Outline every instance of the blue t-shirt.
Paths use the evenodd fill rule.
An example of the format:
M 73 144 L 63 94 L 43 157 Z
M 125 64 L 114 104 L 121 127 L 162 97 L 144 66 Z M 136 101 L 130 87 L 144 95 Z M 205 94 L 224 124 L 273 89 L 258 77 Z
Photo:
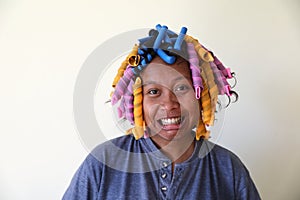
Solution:
M 168 199 L 172 200 L 176 199 L 180 200 L 199 199 L 204 200 L 208 199 L 213 200 L 219 199 L 223 200 L 246 199 L 253 200 L 260 199 L 258 192 L 247 170 L 238 157 L 231 152 L 221 147 L 206 140 L 195 141 L 195 147 L 192 156 L 187 160 L 182 163 L 175 164 L 173 174 L 171 160 L 158 150 L 150 138 L 142 138 L 136 141 L 132 135 L 119 137 L 101 144 L 92 151 L 87 157 L 74 176 L 69 187 L 63 197 L 64 200 L 91 200 L 110 199 L 114 200 L 121 199 L 135 200 L 133 199 L 143 200 Z

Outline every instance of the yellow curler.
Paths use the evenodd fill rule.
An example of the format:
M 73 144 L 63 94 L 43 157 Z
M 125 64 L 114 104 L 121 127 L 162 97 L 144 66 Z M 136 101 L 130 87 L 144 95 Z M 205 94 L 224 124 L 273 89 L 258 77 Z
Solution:
M 205 98 L 201 100 L 205 101 L 202 104 L 204 110 L 205 105 L 206 106 L 208 106 L 211 108 L 205 108 L 207 110 L 204 114 L 203 112 L 204 122 L 204 123 L 208 125 L 213 125 L 214 121 L 214 115 L 216 110 L 216 106 L 219 92 L 218 87 L 215 81 L 214 75 L 210 65 L 210 63 L 204 62 L 203 62 L 201 66 L 202 70 L 201 72 L 201 76 L 203 81 L 203 86 L 206 85 L 207 91 L 203 91 L 203 98 Z M 208 100 L 210 100 L 210 104 L 208 104 Z M 201 97 L 202 99 L 202 94 Z
M 202 46 L 198 41 L 199 40 L 195 39 L 192 37 L 188 35 L 185 35 L 185 41 L 188 43 L 192 43 L 194 46 L 195 50 L 201 59 L 207 62 L 211 62 L 214 61 L 213 57 L 210 52 L 209 53 L 206 49 L 205 50 Z
M 132 128 L 132 132 L 136 140 L 137 140 L 143 136 L 144 134 L 144 123 L 143 118 L 142 97 L 143 99 L 142 90 L 142 82 L 140 78 L 141 77 L 137 77 L 133 86 L 133 92 L 134 98 L 133 102 L 134 106 L 133 115 L 134 113 L 134 122 L 135 126 L 136 127 Z
M 139 62 L 138 49 L 138 45 L 135 44 L 135 45 L 132 50 L 131 52 L 122 63 L 118 70 L 117 75 L 116 75 L 112 84 L 112 87 L 115 88 L 115 87 L 119 81 L 122 76 L 123 76 L 124 72 L 125 71 L 127 66 L 132 63 L 133 64 L 136 62 Z M 136 66 L 136 65 L 132 65 L 135 66 Z
M 212 112 L 211 99 L 209 94 L 209 90 L 206 83 L 203 80 L 203 89 L 201 93 L 201 97 L 202 111 L 202 117 L 203 123 L 208 125 L 210 122 L 212 118 Z
M 207 131 L 205 126 L 201 118 L 200 118 L 197 126 L 196 133 L 196 140 L 198 140 L 203 136 L 205 139 L 209 139 L 210 131 Z

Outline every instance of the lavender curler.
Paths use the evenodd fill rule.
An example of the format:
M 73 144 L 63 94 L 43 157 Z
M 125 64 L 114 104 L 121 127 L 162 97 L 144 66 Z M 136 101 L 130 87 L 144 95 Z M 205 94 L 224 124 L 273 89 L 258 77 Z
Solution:
M 202 46 L 205 50 L 209 51 L 213 57 L 214 61 L 213 61 L 221 72 L 222 72 L 225 77 L 230 79 L 231 77 L 232 79 L 232 74 L 230 68 L 225 68 L 225 67 L 220 61 L 214 54 L 213 52 L 208 50 L 206 47 Z
M 181 46 L 184 39 L 185 35 L 187 31 L 187 28 L 186 27 L 182 27 L 179 35 L 178 36 L 174 45 L 174 49 L 177 50 L 181 50 Z
M 228 85 L 229 85 L 226 79 L 226 78 L 220 70 L 219 70 L 214 62 L 210 62 L 211 69 L 213 70 L 214 79 L 218 87 L 219 93 L 220 94 L 222 95 L 226 93 L 226 88 L 224 88 Z
M 117 109 L 118 117 L 120 118 L 124 117 L 125 109 L 124 103 L 124 99 L 122 99 L 118 108 Z
M 217 57 L 213 55 L 214 58 L 214 62 L 224 75 L 225 77 L 230 79 L 231 77 L 232 79 L 232 74 L 230 68 L 225 68 L 224 66 Z
M 127 86 L 132 78 L 133 78 L 134 74 L 130 68 L 131 67 L 127 66 L 126 70 L 125 70 L 123 75 L 120 79 L 116 86 L 114 93 L 113 93 L 111 101 L 112 105 L 114 105 L 121 97 L 125 92 L 127 87 Z
M 134 123 L 133 106 L 134 108 L 133 103 L 133 94 L 132 87 L 134 83 L 133 79 L 131 79 L 127 88 L 127 90 L 123 97 L 124 101 L 125 114 L 125 118 L 133 125 Z

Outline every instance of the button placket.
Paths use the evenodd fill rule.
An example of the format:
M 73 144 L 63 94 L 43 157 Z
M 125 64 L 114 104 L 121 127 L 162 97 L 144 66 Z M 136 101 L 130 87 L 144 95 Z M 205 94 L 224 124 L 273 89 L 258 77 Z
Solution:
M 169 192 L 169 187 L 171 183 L 171 175 L 170 175 L 172 168 L 171 170 L 171 166 L 168 161 L 162 161 L 161 163 L 161 167 L 159 177 L 160 182 L 159 187 L 161 192 L 160 192 L 162 197 L 165 198 Z

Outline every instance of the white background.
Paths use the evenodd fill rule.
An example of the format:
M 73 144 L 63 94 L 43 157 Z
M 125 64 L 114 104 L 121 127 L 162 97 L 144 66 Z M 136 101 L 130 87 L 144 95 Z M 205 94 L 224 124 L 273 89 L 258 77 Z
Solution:
M 299 117 L 300 105 L 299 80 L 300 68 L 298 59 L 300 50 L 300 3 L 296 0 L 230 0 L 182 1 L 175 0 L 155 1 L 145 1 L 55 0 L 50 1 L 30 0 L 1 0 L 0 5 L 0 133 L 0 199 L 10 199 L 51 200 L 61 198 L 73 175 L 88 152 L 80 141 L 73 118 L 73 93 L 76 77 L 83 63 L 90 53 L 104 41 L 122 32 L 140 28 L 154 27 L 158 23 L 168 25 L 170 29 L 178 32 L 182 26 L 188 27 L 188 33 L 213 50 L 226 66 L 232 68 L 237 74 L 240 100 L 226 111 L 225 125 L 218 143 L 235 152 L 249 169 L 262 197 L 266 199 L 300 199 L 300 193 L 300 154 Z

